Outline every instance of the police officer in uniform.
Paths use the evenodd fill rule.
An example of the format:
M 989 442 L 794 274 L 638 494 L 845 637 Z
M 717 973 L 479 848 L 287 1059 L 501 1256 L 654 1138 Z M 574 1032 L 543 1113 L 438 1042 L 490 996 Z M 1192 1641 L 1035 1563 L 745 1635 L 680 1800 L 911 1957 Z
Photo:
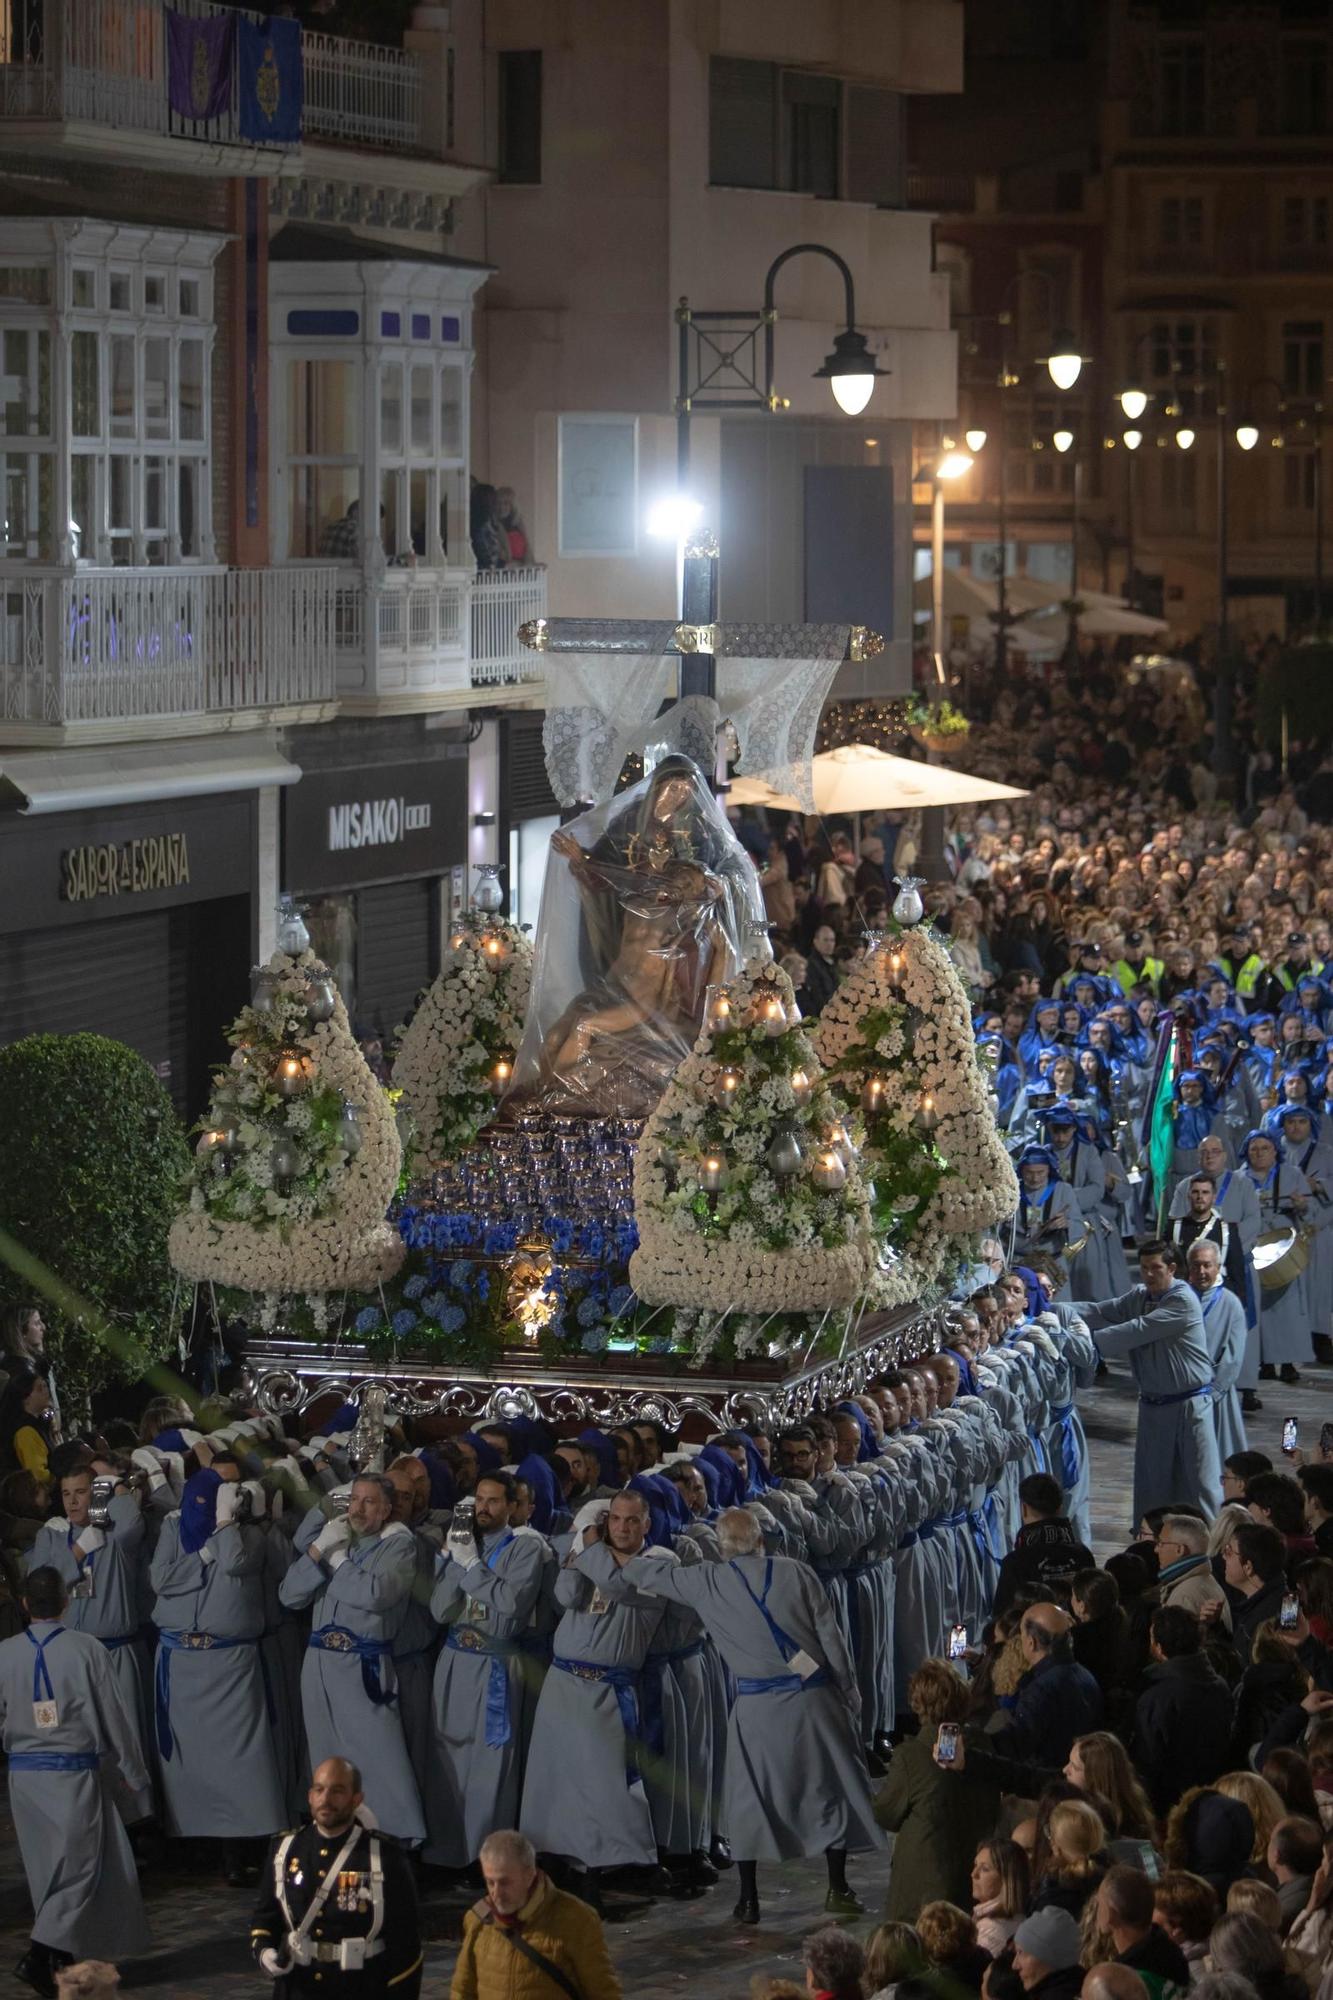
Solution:
M 390 1837 L 367 1828 L 357 1816 L 363 1797 L 360 1771 L 346 1759 L 331 1757 L 316 1768 L 308 1796 L 313 1822 L 273 1843 L 252 1925 L 251 1942 L 261 1970 L 275 1981 L 275 2000 L 292 2000 L 299 1995 L 329 1995 L 341 2000 L 419 2000 L 423 1958 L 415 1891 L 407 1855 Z

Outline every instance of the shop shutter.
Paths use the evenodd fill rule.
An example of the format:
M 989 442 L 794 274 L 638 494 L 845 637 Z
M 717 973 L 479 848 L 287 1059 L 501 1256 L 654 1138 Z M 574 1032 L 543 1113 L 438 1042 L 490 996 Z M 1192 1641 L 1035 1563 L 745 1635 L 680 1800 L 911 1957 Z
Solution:
M 506 717 L 502 805 L 505 816 L 511 825 L 523 820 L 559 816 L 561 809 L 547 777 L 542 740 L 542 717 Z
M 407 1021 L 418 992 L 431 981 L 438 963 L 435 916 L 438 900 L 438 882 L 432 877 L 362 890 L 357 894 L 357 998 L 354 1026 L 390 1038 L 396 1026 Z
M 10 1042 L 28 1034 L 94 1032 L 127 1043 L 156 1067 L 172 1064 L 180 1023 L 173 1024 L 170 912 L 156 912 L 6 937 L 0 957 L 0 1042 Z

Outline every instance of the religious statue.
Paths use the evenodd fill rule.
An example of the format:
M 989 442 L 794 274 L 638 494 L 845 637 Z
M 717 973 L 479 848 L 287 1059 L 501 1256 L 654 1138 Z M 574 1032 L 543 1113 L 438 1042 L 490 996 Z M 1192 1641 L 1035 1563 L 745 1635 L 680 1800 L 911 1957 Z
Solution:
M 571 1116 L 645 1118 L 700 1031 L 708 985 L 734 977 L 742 962 L 747 933 L 765 922 L 758 877 L 697 765 L 672 755 L 635 786 L 562 828 L 552 838 L 543 893 L 530 1007 L 508 1104 L 520 1112 L 537 1108 Z

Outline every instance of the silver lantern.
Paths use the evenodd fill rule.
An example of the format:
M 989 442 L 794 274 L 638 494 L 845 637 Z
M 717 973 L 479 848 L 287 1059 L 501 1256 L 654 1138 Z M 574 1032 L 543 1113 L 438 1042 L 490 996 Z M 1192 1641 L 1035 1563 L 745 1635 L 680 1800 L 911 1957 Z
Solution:
M 265 1012 L 274 1005 L 278 992 L 278 982 L 276 974 L 267 965 L 256 967 L 252 972 L 251 1000 L 254 1008 Z
M 504 891 L 499 879 L 499 863 L 486 862 L 476 865 L 478 879 L 473 895 L 473 905 L 485 914 L 496 914 L 504 907 Z
M 363 1138 L 358 1106 L 352 1100 L 344 1100 L 337 1132 L 338 1144 L 348 1158 L 353 1158 L 361 1149 Z
M 331 1019 L 335 1013 L 337 995 L 335 985 L 331 975 L 325 969 L 311 974 L 305 984 L 303 996 L 308 1018 L 311 1025 L 318 1025 Z
M 300 909 L 291 899 L 284 899 L 279 908 L 277 935 L 277 945 L 287 956 L 298 957 L 310 948 L 310 936 Z
M 768 1167 L 777 1179 L 795 1178 L 804 1168 L 806 1157 L 797 1126 L 793 1122 L 783 1121 L 777 1128 L 765 1156 Z
M 274 1140 L 270 1153 L 270 1167 L 275 1185 L 293 1180 L 301 1172 L 302 1160 L 301 1151 L 295 1140 L 283 1133 Z
M 924 879 L 906 876 L 900 879 L 899 891 L 892 905 L 892 914 L 895 920 L 907 927 L 917 925 L 925 914 L 920 891 Z

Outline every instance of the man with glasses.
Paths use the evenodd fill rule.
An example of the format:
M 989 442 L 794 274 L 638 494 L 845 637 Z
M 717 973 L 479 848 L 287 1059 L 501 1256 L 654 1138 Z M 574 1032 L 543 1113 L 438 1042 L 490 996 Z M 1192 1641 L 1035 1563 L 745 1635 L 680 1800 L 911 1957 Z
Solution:
M 1200 1616 L 1206 1603 L 1219 1602 L 1220 1608 L 1215 1615 L 1226 1631 L 1231 1631 L 1231 1613 L 1225 1594 L 1214 1577 L 1207 1551 L 1208 1529 L 1202 1520 L 1191 1514 L 1167 1515 L 1155 1540 L 1159 1569 L 1159 1600 L 1162 1605 L 1180 1606 Z

